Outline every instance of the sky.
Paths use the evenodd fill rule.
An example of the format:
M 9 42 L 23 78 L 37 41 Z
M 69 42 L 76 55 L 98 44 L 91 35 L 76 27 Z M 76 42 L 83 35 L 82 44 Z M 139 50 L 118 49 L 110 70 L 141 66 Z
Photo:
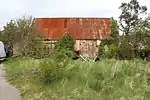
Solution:
M 120 10 L 118 9 L 122 2 L 128 2 L 131 0 L 0 0 L 1 3 L 0 8 L 0 28 L 1 30 L 3 26 L 12 19 L 20 18 L 21 17 L 30 15 L 34 17 L 49 17 L 47 18 L 54 17 L 101 17 L 99 18 L 109 17 L 107 18 L 113 17 L 117 19 L 119 19 L 118 18 L 120 14 Z M 142 6 L 145 5 L 149 8 L 148 13 L 150 13 L 150 0 L 138 0 Z

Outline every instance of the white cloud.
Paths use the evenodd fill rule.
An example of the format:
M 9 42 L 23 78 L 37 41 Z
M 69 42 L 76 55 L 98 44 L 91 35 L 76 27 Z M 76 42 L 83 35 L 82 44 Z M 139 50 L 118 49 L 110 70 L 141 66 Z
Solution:
M 32 15 L 35 17 L 75 17 L 112 17 L 118 18 L 120 11 L 118 8 L 120 6 L 121 2 L 127 2 L 131 0 L 0 0 L 1 4 L 0 9 L 0 27 L 1 27 L 6 24 L 9 20 L 14 18 L 23 16 L 24 15 Z M 137 0 L 139 1 L 141 5 L 146 5 L 148 8 L 150 5 L 150 0 Z

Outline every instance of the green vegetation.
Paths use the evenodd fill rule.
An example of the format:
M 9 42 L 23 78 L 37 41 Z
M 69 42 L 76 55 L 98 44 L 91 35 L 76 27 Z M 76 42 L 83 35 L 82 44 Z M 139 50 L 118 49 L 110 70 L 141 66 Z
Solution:
M 149 100 L 150 96 L 150 63 L 148 62 L 136 60 L 130 61 L 103 60 L 100 62 L 83 62 L 79 60 L 73 61 L 67 61 L 64 63 L 60 63 L 56 64 L 53 60 L 47 59 L 40 60 L 36 60 L 21 58 L 23 59 L 10 59 L 5 63 L 9 81 L 17 87 L 21 91 L 22 100 L 78 100 L 132 100 Z M 59 66 L 58 68 L 58 64 L 60 64 Z
M 150 37 L 150 16 L 143 18 L 142 15 L 146 15 L 147 7 L 145 6 L 141 6 L 139 2 L 136 0 L 132 0 L 129 2 L 123 2 L 120 6 L 119 8 L 121 11 L 119 18 L 119 24 L 113 17 L 111 20 L 110 30 L 110 34 L 111 38 L 103 39 L 101 40 L 99 56 L 101 60 L 101 58 L 114 59 L 114 58 L 127 60 L 138 59 L 143 59 L 150 60 L 150 41 L 149 43 Z M 48 46 L 43 43 L 44 40 L 42 36 L 39 35 L 40 31 L 36 30 L 35 29 L 34 25 L 35 20 L 31 17 L 30 16 L 28 17 L 23 17 L 18 19 L 12 20 L 5 25 L 3 31 L 0 31 L 0 40 L 4 42 L 11 50 L 15 55 L 13 56 L 25 57 L 38 58 L 49 58 L 49 57 L 53 58 L 59 62 L 59 60 L 61 61 L 65 59 L 72 58 L 78 58 L 74 52 L 73 50 L 75 41 L 74 41 L 72 37 L 68 35 L 62 36 L 62 38 L 56 42 L 55 47 L 54 49 Z M 95 28 L 100 26 L 99 25 L 96 21 L 95 24 L 93 24 L 91 28 Z M 123 35 L 119 35 L 119 30 L 123 31 Z
M 122 12 L 120 16 L 120 25 L 123 35 L 119 35 L 119 27 L 117 22 L 112 18 L 111 23 L 111 29 L 110 34 L 111 38 L 101 40 L 100 49 L 100 55 L 101 61 L 97 62 L 85 62 L 78 60 L 71 60 L 77 56 L 73 51 L 75 42 L 71 36 L 67 34 L 57 41 L 54 48 L 50 48 L 43 43 L 43 39 L 33 27 L 34 23 L 34 19 L 31 17 L 24 17 L 20 19 L 10 21 L 4 28 L 4 30 L 0 32 L 0 39 L 7 45 L 14 49 L 16 47 L 18 48 L 13 51 L 17 51 L 18 55 L 17 54 L 18 58 L 11 58 L 5 62 L 8 80 L 18 88 L 21 92 L 22 100 L 149 100 L 150 96 L 150 63 L 143 59 L 150 60 L 150 16 L 145 19 L 140 18 L 139 14 L 144 14 L 148 9 L 144 6 L 140 6 L 137 0 L 132 0 L 128 3 L 122 3 L 120 8 Z M 97 27 L 98 24 L 94 24 L 92 28 Z M 118 59 L 124 59 L 122 60 L 112 60 L 117 58 Z
M 53 56 L 54 60 L 61 61 L 65 59 L 69 59 L 77 57 L 76 56 L 76 55 L 74 51 L 74 46 L 75 42 L 73 38 L 69 33 L 65 33 L 64 36 L 61 37 L 55 44 L 55 46 L 53 52 Z
M 111 31 L 110 33 L 111 39 L 103 39 L 101 44 L 100 47 L 100 57 L 107 58 L 114 58 L 127 60 L 138 59 L 145 59 L 149 61 L 150 61 L 150 41 L 149 43 L 150 37 L 150 16 L 144 18 L 140 15 L 146 15 L 147 7 L 145 6 L 141 6 L 139 2 L 136 0 L 131 0 L 129 3 L 123 2 L 119 8 L 121 11 L 121 13 L 119 17 L 119 26 L 116 21 L 112 18 L 111 25 Z M 120 36 L 118 31 L 119 29 L 121 30 L 123 34 L 121 35 Z
M 119 21 L 121 28 L 121 29 L 124 33 L 124 35 L 129 35 L 133 32 L 132 31 L 138 23 L 139 21 L 140 19 L 141 21 L 141 16 L 146 14 L 147 8 L 146 6 L 141 6 L 139 2 L 137 1 L 139 0 L 131 0 L 131 1 L 127 3 L 125 2 L 123 2 L 119 8 L 121 11 L 121 13 L 119 17 Z
M 99 52 L 99 56 L 102 58 L 107 58 L 111 59 L 116 57 L 118 51 L 119 39 L 119 32 L 118 28 L 117 21 L 114 20 L 114 18 L 111 18 L 111 30 L 110 34 L 111 38 L 102 39 L 101 41 L 102 41 L 100 45 Z
M 30 16 L 28 17 L 24 17 L 17 19 L 9 21 L 6 26 L 4 26 L 4 30 L 0 32 L 0 40 L 4 42 L 5 46 L 9 48 L 10 49 L 14 49 L 12 50 L 14 55 L 13 56 L 25 57 L 40 58 L 46 58 L 50 56 L 50 52 L 51 52 L 50 48 L 43 43 L 43 39 L 40 33 L 36 31 L 34 26 L 35 20 Z

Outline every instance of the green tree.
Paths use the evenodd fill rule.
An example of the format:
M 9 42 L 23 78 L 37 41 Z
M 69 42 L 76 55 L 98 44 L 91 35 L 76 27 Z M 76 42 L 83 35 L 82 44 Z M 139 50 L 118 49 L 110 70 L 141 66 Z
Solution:
M 118 21 L 114 20 L 114 18 L 111 18 L 111 24 L 110 28 L 111 26 L 111 30 L 110 34 L 111 38 L 102 39 L 101 41 L 102 41 L 100 46 L 99 55 L 100 57 L 107 58 L 115 58 L 116 55 L 118 50 L 119 40 L 119 32 L 117 22 Z
M 55 46 L 53 56 L 55 60 L 57 60 L 62 61 L 66 59 L 75 57 L 74 48 L 75 41 L 74 40 L 70 34 L 68 33 L 66 34 L 60 39 L 55 43 Z
M 5 25 L 7 26 L 4 26 L 4 30 L 2 31 L 1 32 L 0 38 L 5 44 L 10 45 L 12 46 L 15 41 L 15 37 L 17 32 L 17 27 L 14 21 L 12 20 Z
M 30 16 L 27 17 L 23 16 L 24 17 L 14 20 L 15 22 L 16 27 L 17 25 L 17 30 L 15 38 L 15 45 L 14 43 L 15 48 L 17 48 L 17 51 L 20 51 L 18 52 L 22 55 L 20 56 L 24 56 L 28 55 L 27 52 L 27 48 L 29 44 L 30 43 L 32 38 L 36 38 L 32 36 L 36 36 L 36 32 L 33 26 L 34 24 L 34 18 L 33 18 Z M 19 47 L 18 49 L 17 47 Z
M 126 59 L 141 58 L 139 59 L 143 58 L 142 59 L 147 57 L 150 55 L 146 55 L 144 54 L 150 50 L 150 42 L 149 44 L 150 36 L 150 22 L 149 18 L 147 18 L 143 20 L 142 19 L 138 20 L 137 24 L 135 25 L 134 29 L 131 30 L 131 35 L 129 35 L 121 37 L 121 44 L 119 48 L 119 53 L 121 57 L 121 58 Z
M 32 25 L 34 24 L 34 20 L 33 18 L 29 16 L 30 17 L 25 17 L 14 20 L 12 20 L 5 25 L 7 26 L 4 26 L 4 30 L 2 31 L 1 38 L 4 43 L 10 45 L 15 45 L 13 44 L 18 43 L 22 45 L 23 47 L 24 42 L 31 32 L 32 34 L 33 32 L 33 27 Z
M 34 25 L 34 18 L 33 18 L 30 16 L 26 17 L 23 17 L 18 19 L 12 20 L 5 26 L 0 37 L 3 42 L 7 45 L 11 45 L 13 49 L 13 52 L 14 56 L 23 56 L 37 58 L 41 58 L 48 57 L 50 54 L 50 48 L 47 46 L 42 42 L 43 40 L 42 36 L 35 30 Z
M 111 19 L 111 35 L 110 33 L 111 37 L 116 38 L 119 36 L 119 28 L 116 20 L 114 20 L 113 16 Z
M 131 31 L 135 26 L 137 22 L 140 18 L 141 13 L 142 14 L 145 14 L 147 10 L 147 7 L 145 6 L 140 6 L 139 2 L 136 0 L 132 0 L 128 3 L 122 3 L 120 7 L 118 8 L 122 10 L 121 14 L 119 18 L 120 18 L 120 22 L 119 20 L 121 28 L 121 29 L 124 33 L 124 35 L 126 35 L 130 34 Z
M 142 53 L 146 52 L 150 50 L 150 41 L 149 43 L 150 37 L 150 18 L 148 17 L 144 20 L 139 20 L 138 23 L 133 31 L 134 37 L 133 38 L 134 42 L 134 46 L 137 51 L 138 51 L 138 56 L 137 54 L 138 58 L 141 54 Z M 146 58 L 148 56 L 150 56 L 150 55 L 145 55 L 142 57 Z

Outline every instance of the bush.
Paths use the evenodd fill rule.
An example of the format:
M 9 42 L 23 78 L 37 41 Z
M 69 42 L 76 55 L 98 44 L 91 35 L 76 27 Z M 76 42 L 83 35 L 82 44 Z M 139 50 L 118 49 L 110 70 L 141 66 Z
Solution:
M 75 57 L 76 56 L 74 50 L 74 44 L 75 42 L 71 35 L 68 33 L 66 34 L 59 40 L 55 43 L 55 47 L 53 53 L 53 58 L 56 60 L 61 61 L 65 59 L 71 59 Z
M 147 43 L 146 45 L 143 43 L 144 39 L 141 43 L 141 41 L 140 37 L 138 37 L 135 35 L 131 35 L 129 36 L 124 36 L 121 40 L 121 41 L 118 52 L 119 59 L 125 59 L 130 60 L 135 58 L 140 59 L 144 59 L 142 60 L 146 59 L 148 60 L 150 54 L 149 51 L 150 51 Z M 145 41 L 147 41 L 146 39 Z
M 112 58 L 115 58 L 117 54 L 118 49 L 117 45 L 114 41 L 114 39 L 103 39 L 100 46 L 99 52 L 99 56 L 103 58 L 110 58 L 108 59 Z
M 7 47 L 11 47 L 12 50 L 13 48 L 13 52 L 14 56 L 24 57 L 41 58 L 49 57 L 51 52 L 50 53 L 50 48 L 43 43 L 43 39 L 42 38 L 39 34 L 40 33 L 36 31 L 34 26 L 33 26 L 35 21 L 34 18 L 30 17 L 25 17 L 14 20 L 12 20 L 8 23 L 7 24 L 4 28 L 4 30 L 0 32 L 0 38 L 4 43 Z
M 59 81 L 63 78 L 64 78 L 65 69 L 69 63 L 67 60 L 63 62 L 56 62 L 53 60 L 43 60 L 40 64 L 40 72 L 39 70 L 40 79 L 45 83 L 52 83 L 58 81 Z
M 128 39 L 126 39 L 122 41 L 119 47 L 118 54 L 119 57 L 117 58 L 121 59 L 125 59 L 130 60 L 134 58 L 135 58 L 135 50 L 134 52 L 135 48 L 134 50 L 132 43 L 131 45 L 131 41 L 130 43 Z
M 30 41 L 29 39 L 28 44 L 25 51 L 24 50 L 25 54 L 24 56 L 29 57 L 35 58 L 36 59 L 47 58 L 51 56 L 51 48 L 49 47 L 45 44 L 42 42 L 44 41 L 41 36 L 36 35 L 32 35 L 31 37 L 30 35 Z
M 110 34 L 108 34 L 112 37 L 110 38 L 106 38 L 101 40 L 101 42 L 99 52 L 99 56 L 103 58 L 107 58 L 112 59 L 110 58 L 115 58 L 118 50 L 119 38 L 119 31 L 117 23 L 116 19 L 115 21 L 114 18 L 111 18 L 111 19 Z

